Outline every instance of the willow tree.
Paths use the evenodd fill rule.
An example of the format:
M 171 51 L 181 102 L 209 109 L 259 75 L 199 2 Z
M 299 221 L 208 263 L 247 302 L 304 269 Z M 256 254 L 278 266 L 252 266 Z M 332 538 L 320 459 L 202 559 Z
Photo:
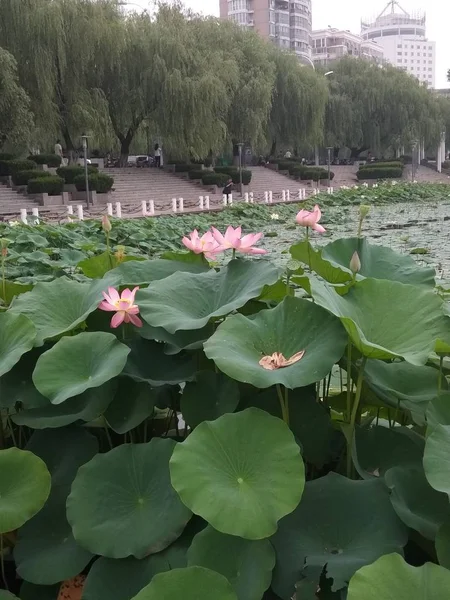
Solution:
M 326 102 L 328 97 L 328 87 L 324 76 L 301 64 L 295 55 L 273 48 L 272 57 L 276 70 L 276 76 L 270 116 L 269 129 L 272 142 L 271 154 L 275 155 L 277 142 L 295 148 L 299 146 L 312 146 L 322 142 Z
M 32 114 L 29 109 L 30 101 L 26 93 L 19 83 L 16 61 L 12 55 L 1 47 L 0 50 L 0 150 L 6 145 L 17 147 L 27 142 L 31 132 L 33 124 Z

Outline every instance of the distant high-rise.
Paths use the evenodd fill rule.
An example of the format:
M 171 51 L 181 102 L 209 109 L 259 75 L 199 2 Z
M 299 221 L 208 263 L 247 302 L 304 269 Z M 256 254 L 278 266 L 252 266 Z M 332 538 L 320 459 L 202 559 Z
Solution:
M 311 0 L 220 0 L 220 17 L 235 21 L 244 28 L 253 29 L 259 32 L 262 36 L 272 40 L 275 44 L 281 48 L 295 52 L 301 60 L 307 63 L 311 63 L 311 33 L 312 29 L 311 12 Z
M 410 15 L 402 8 L 396 0 L 390 0 L 381 14 L 373 20 L 361 22 L 361 35 L 364 40 L 377 42 L 382 48 L 384 53 L 384 59 L 390 63 L 414 76 L 420 81 L 431 88 L 435 88 L 435 69 L 436 47 L 435 42 L 429 41 L 426 36 L 426 18 L 424 13 Z

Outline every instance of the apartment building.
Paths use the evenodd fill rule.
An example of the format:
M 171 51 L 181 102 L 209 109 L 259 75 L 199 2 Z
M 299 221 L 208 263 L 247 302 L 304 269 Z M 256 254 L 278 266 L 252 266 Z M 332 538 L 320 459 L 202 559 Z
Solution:
M 362 37 L 347 30 L 341 30 L 329 27 L 330 28 L 312 31 L 312 59 L 315 64 L 324 65 L 347 56 L 352 56 L 369 60 L 379 63 L 383 63 L 383 48 L 377 42 L 363 39 Z

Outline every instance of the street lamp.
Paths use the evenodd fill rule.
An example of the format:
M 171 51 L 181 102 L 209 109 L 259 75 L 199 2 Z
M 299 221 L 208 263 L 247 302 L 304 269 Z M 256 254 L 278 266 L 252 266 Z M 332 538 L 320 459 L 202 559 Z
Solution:
M 412 177 L 411 181 L 414 182 L 415 178 L 415 158 L 416 150 L 418 143 L 418 141 L 417 140 L 413 140 L 412 143 L 412 160 L 411 177 Z
M 239 157 L 239 173 L 240 191 L 240 195 L 243 196 L 243 192 L 242 171 L 242 152 L 244 145 L 242 142 L 237 144 L 238 145 Z
M 85 181 L 86 195 L 87 208 L 89 209 L 90 205 L 89 192 L 89 187 L 88 164 L 87 153 L 88 143 L 87 145 L 88 136 L 84 135 L 82 135 L 82 143 L 84 158 Z

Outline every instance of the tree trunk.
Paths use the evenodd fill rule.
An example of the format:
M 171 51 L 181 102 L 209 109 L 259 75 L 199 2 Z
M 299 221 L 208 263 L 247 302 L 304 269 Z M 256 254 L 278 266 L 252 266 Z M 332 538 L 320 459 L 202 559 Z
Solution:
M 76 151 L 69 131 L 67 127 L 63 125 L 62 132 L 68 158 L 68 164 L 72 164 L 72 163 L 76 162 L 78 156 Z
M 131 140 L 128 140 L 128 136 L 121 141 L 120 158 L 120 167 L 126 167 L 128 162 L 129 152 L 130 148 Z
M 270 152 L 270 157 L 275 157 L 276 153 L 277 144 L 277 140 L 275 138 L 272 142 L 272 144 Z

